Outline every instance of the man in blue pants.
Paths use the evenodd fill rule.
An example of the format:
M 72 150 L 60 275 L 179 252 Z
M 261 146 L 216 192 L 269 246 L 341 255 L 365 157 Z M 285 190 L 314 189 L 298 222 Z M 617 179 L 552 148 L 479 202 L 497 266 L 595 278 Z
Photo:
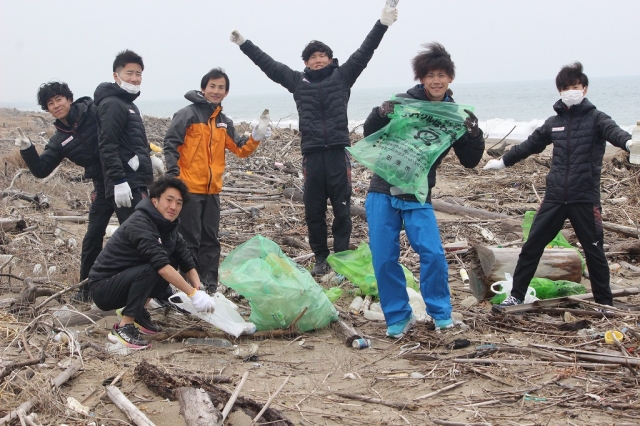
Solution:
M 428 175 L 429 193 L 425 204 L 420 203 L 414 195 L 405 193 L 397 187 L 392 186 L 377 174 L 372 177 L 366 201 L 366 209 L 373 263 L 382 308 L 388 328 L 387 335 L 394 338 L 401 338 L 415 322 L 407 293 L 405 278 L 399 261 L 400 249 L 399 235 L 403 225 L 412 248 L 420 256 L 420 289 L 427 308 L 427 312 L 433 319 L 437 330 L 454 326 L 451 316 L 452 311 L 448 281 L 448 268 L 433 208 L 430 202 L 431 188 L 435 186 L 436 170 L 442 160 L 449 153 L 450 148 L 441 154 L 431 167 Z M 396 96 L 430 102 L 454 102 L 447 89 L 455 75 L 455 67 L 447 51 L 438 43 L 425 44 L 425 49 L 412 60 L 415 79 L 421 83 Z M 473 168 L 479 163 L 484 151 L 484 138 L 476 117 L 471 112 L 465 123 L 468 131 L 451 145 L 462 166 Z M 388 115 L 394 111 L 394 101 L 386 101 L 380 106 L 373 109 L 364 124 L 364 135 L 368 136 L 382 128 L 391 121 Z

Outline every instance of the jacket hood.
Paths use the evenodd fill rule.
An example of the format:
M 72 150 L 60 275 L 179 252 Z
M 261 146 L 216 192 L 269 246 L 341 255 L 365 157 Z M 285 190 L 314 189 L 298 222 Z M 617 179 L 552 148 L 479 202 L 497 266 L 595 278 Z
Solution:
M 184 97 L 195 105 L 206 109 L 213 112 L 219 105 L 221 109 L 223 107 L 219 104 L 212 103 L 205 98 L 203 93 L 199 90 L 192 90 L 185 93 Z
M 331 63 L 324 67 L 320 69 L 316 70 L 312 70 L 308 67 L 305 67 L 304 74 L 312 81 L 318 81 L 322 80 L 330 75 L 333 71 L 339 67 L 339 63 L 337 59 L 333 58 Z
M 56 128 L 63 131 L 68 131 L 72 130 L 77 127 L 78 124 L 89 107 L 93 102 L 91 98 L 87 96 L 78 99 L 72 103 L 68 116 L 66 117 L 69 124 L 69 126 L 66 125 L 61 121 L 57 119 L 53 123 Z
M 135 210 L 140 210 L 147 214 L 157 225 L 159 230 L 163 234 L 171 232 L 176 229 L 179 224 L 179 218 L 172 222 L 164 218 L 157 209 L 152 203 L 151 198 L 147 197 L 141 200 L 136 206 Z
M 104 82 L 99 85 L 96 89 L 94 93 L 94 104 L 99 105 L 101 101 L 105 99 L 106 97 L 115 96 L 119 97 L 128 102 L 132 102 L 139 96 L 141 92 L 134 94 L 129 93 L 123 89 L 117 84 L 115 82 L 113 83 Z
M 594 110 L 595 106 L 585 97 L 580 104 L 574 105 L 570 108 L 567 108 L 560 98 L 553 106 L 553 108 L 558 114 L 579 113 L 584 113 L 590 110 Z

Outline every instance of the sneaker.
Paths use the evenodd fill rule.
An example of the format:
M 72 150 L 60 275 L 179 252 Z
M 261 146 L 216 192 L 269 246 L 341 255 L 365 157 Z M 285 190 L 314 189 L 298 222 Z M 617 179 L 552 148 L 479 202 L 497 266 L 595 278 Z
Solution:
M 151 320 L 151 316 L 147 309 L 143 309 L 139 316 L 134 320 L 134 323 L 141 333 L 147 335 L 153 335 L 158 333 L 162 331 L 162 327 L 160 325 L 156 324 Z
M 144 349 L 150 347 L 150 343 L 139 336 L 139 331 L 134 324 L 128 324 L 121 327 L 116 322 L 108 336 L 109 340 L 114 343 L 119 343 L 133 350 Z
M 331 270 L 330 266 L 325 258 L 318 258 L 313 268 L 310 272 L 312 276 L 322 276 L 326 274 Z
M 71 297 L 71 301 L 74 302 L 78 302 L 87 303 L 91 302 L 91 296 L 89 291 L 84 289 L 80 289 Z
M 504 307 L 513 306 L 522 304 L 523 302 L 513 296 L 508 296 L 503 302 L 498 305 L 494 305 L 492 308 L 492 311 L 500 313 Z
M 410 317 L 404 320 L 388 326 L 387 329 L 386 336 L 394 338 L 399 338 L 403 337 L 406 332 L 415 324 L 415 319 L 412 313 Z
M 454 323 L 452 318 L 448 318 L 448 319 L 441 320 L 435 319 L 434 318 L 435 331 L 449 329 L 454 327 Z

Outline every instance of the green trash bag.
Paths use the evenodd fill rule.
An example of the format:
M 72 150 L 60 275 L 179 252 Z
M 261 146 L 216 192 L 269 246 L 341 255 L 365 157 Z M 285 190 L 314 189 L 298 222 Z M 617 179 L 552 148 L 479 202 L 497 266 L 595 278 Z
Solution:
M 587 293 L 584 285 L 566 280 L 559 280 L 555 281 L 545 278 L 536 278 L 531 279 L 530 286 L 536 290 L 536 297 L 542 300 L 547 299 Z M 493 304 L 499 304 L 506 298 L 506 294 L 497 294 L 489 301 Z
M 327 296 L 331 303 L 335 303 L 340 297 L 342 295 L 343 291 L 341 288 L 337 287 L 330 287 L 332 288 L 322 290 L 326 296 Z
M 307 271 L 287 257 L 276 243 L 259 234 L 230 252 L 221 265 L 219 275 L 221 283 L 233 289 L 248 300 L 251 307 L 250 321 L 255 324 L 258 331 L 287 328 L 306 307 L 308 311 L 296 322 L 296 327 L 303 332 L 326 327 L 329 323 L 338 319 L 337 311 L 327 296 Z
M 372 256 L 369 245 L 365 242 L 361 242 L 356 250 L 349 250 L 336 253 L 329 255 L 327 260 L 330 265 L 337 273 L 345 276 L 350 282 L 358 287 L 363 295 L 370 295 L 378 298 L 378 291 L 377 284 L 372 263 Z M 406 281 L 408 286 L 420 293 L 420 289 L 414 278 L 412 273 L 406 267 L 402 266 Z
M 447 102 L 431 102 L 401 98 L 393 98 L 399 103 L 390 115 L 391 121 L 385 127 L 361 140 L 352 147 L 346 148 L 356 160 L 394 186 L 409 194 L 414 194 L 421 203 L 425 203 L 429 191 L 428 174 L 431 167 L 437 158 L 467 131 L 463 121 L 469 116 L 462 109 L 473 111 L 474 107 Z
M 560 231 L 556 236 L 548 245 L 548 246 L 556 248 L 557 247 L 570 248 L 576 250 L 580 256 L 581 262 L 582 271 L 584 272 L 586 265 L 586 263 L 582 255 L 578 249 L 570 244 L 562 234 Z M 526 211 L 522 222 L 523 238 L 525 242 L 528 238 L 530 231 L 536 212 L 534 211 Z

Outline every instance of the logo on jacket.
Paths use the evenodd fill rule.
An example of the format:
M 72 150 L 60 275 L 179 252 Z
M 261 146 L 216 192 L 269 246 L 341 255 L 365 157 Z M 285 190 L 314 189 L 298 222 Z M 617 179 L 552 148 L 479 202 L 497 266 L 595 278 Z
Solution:
M 305 78 L 303 78 L 302 81 L 307 83 L 311 83 Z
M 221 128 L 227 128 L 227 124 L 225 123 L 218 123 L 217 122 L 216 127 Z
M 162 242 L 161 238 L 158 238 L 158 241 L 161 245 L 162 243 Z
M 131 114 L 135 114 L 135 111 L 131 109 L 129 109 L 129 111 Z
M 69 136 L 66 140 L 64 140 L 61 144 L 63 147 L 75 138 L 73 136 Z
M 564 131 L 565 130 L 564 126 L 562 127 L 554 127 L 552 128 L 552 132 Z

